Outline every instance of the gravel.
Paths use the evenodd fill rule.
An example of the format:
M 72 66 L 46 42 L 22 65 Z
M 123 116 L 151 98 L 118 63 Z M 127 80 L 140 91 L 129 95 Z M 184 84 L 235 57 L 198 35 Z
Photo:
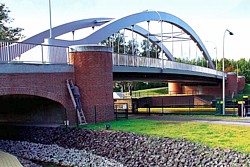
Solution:
M 117 167 L 123 167 L 123 165 L 113 160 L 110 160 L 104 157 L 99 156 L 89 153 L 84 150 L 70 149 L 66 149 L 62 147 L 53 144 L 51 145 L 41 144 L 37 143 L 33 143 L 25 141 L 18 141 L 0 140 L 0 147 L 2 151 L 8 152 L 13 154 L 16 156 L 21 158 L 25 166 L 32 165 L 29 163 L 33 161 L 38 162 L 40 162 L 38 161 L 48 164 L 50 164 L 62 166 L 85 166 L 100 167 L 98 166 L 112 167 L 116 166 Z M 35 165 L 35 163 L 32 164 Z M 29 160 L 27 161 L 24 160 Z M 39 166 L 41 165 L 36 165 Z
M 43 162 L 49 161 L 61 165 L 67 162 L 66 166 L 83 166 L 91 158 L 91 163 L 97 162 L 97 166 L 134 166 L 152 166 L 156 167 L 167 166 L 179 166 L 177 167 L 186 166 L 250 166 L 250 155 L 228 149 L 216 148 L 212 148 L 182 139 L 179 140 L 166 137 L 160 138 L 144 135 L 108 130 L 110 131 L 103 131 L 85 130 L 74 128 L 69 129 L 59 128 L 32 128 L 15 128 L 15 133 L 2 135 L 3 133 L 0 134 L 0 139 L 9 140 L 22 140 L 20 141 L 0 141 L 3 142 L 9 142 L 10 144 L 9 148 L 13 146 L 13 150 L 23 150 L 25 154 L 21 152 L 14 154 L 29 160 Z M 0 144 L 0 149 L 3 149 L 6 144 Z M 79 158 L 77 154 L 83 154 Z M 51 161 L 57 157 L 58 159 L 54 161 Z M 28 152 L 32 152 L 32 156 L 28 153 Z M 23 145 L 22 149 L 19 148 Z

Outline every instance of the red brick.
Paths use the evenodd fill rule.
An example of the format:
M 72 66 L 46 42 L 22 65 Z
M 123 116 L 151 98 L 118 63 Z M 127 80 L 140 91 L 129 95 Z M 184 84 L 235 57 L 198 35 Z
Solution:
M 61 104 L 65 107 L 66 111 L 68 112 L 73 110 L 73 106 L 69 95 L 67 91 L 66 84 L 66 80 L 69 79 L 73 79 L 73 73 L 32 73 L 24 74 L 26 73 L 22 74 L 0 74 L 0 81 L 1 85 L 0 90 L 0 96 L 5 95 L 32 95 L 46 98 L 57 102 Z M 76 124 L 76 119 L 74 115 L 70 113 L 68 118 L 72 124 Z
M 95 122 L 95 115 L 94 113 L 96 108 L 96 122 L 102 122 L 109 121 L 114 119 L 113 98 L 112 91 L 113 93 L 112 81 L 113 83 L 112 66 L 112 52 L 86 51 L 82 51 L 80 52 L 72 52 L 70 58 L 71 56 L 71 61 L 74 65 L 75 71 L 75 82 L 79 87 L 81 94 L 81 100 L 83 105 L 83 109 L 88 123 L 92 123 Z

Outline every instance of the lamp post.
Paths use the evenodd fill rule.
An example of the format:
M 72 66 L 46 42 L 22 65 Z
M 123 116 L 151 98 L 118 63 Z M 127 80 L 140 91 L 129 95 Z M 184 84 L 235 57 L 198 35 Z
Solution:
M 215 55 L 216 57 L 215 56 L 216 66 L 216 71 L 217 69 L 217 44 L 216 46 L 215 42 L 211 41 L 204 41 L 207 42 L 212 43 L 214 46 L 215 51 Z
M 53 37 L 52 32 L 52 23 L 51 10 L 51 0 L 49 0 L 49 10 L 50 24 L 50 38 L 52 38 Z
M 230 35 L 234 35 L 232 32 L 227 29 L 226 29 L 223 36 L 223 57 L 222 64 L 223 62 L 222 67 L 223 77 L 222 88 L 223 86 L 222 96 L 223 102 L 222 111 L 222 115 L 225 115 L 225 74 L 224 69 L 225 69 L 224 54 L 224 50 L 225 36 L 226 32 L 230 33 L 228 34 Z

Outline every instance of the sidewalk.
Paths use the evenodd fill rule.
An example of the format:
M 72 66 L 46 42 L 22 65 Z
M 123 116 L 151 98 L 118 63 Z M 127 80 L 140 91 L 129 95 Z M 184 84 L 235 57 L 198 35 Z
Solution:
M 212 121 L 206 120 L 208 121 L 202 120 L 196 120 L 193 122 L 203 122 L 207 123 L 220 124 L 235 125 L 246 126 L 250 126 L 250 122 L 246 121 L 241 121 L 243 120 L 238 121 L 234 121 L 230 120 L 226 121 L 228 120 L 216 121 Z
M 232 119 L 220 117 L 216 118 L 217 117 L 212 118 L 206 117 L 194 117 L 182 115 L 183 116 L 166 115 L 162 116 L 154 114 L 151 114 L 150 116 L 147 114 L 141 114 L 139 115 L 130 115 L 129 118 L 141 119 L 158 120 L 178 121 L 185 122 L 203 122 L 217 124 L 222 124 L 235 125 L 246 126 L 250 126 L 250 119 L 249 117 L 239 118 L 241 117 L 232 118 Z
M 3 167 L 23 167 L 16 157 L 8 153 L 0 151 L 0 166 Z

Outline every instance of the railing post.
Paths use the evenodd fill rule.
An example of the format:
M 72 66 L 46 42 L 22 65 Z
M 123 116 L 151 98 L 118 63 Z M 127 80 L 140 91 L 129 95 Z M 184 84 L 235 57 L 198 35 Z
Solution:
M 127 53 L 126 58 L 126 66 L 129 66 L 129 58 Z M 124 55 L 125 55 L 125 54 L 124 53 Z
M 133 55 L 133 60 L 134 68 L 136 66 L 135 61 L 135 55 Z
M 120 57 L 119 53 L 117 53 L 118 59 L 118 67 L 120 64 Z
M 164 111 L 163 102 L 163 96 L 162 98 L 162 115 L 164 115 Z
M 41 49 L 42 59 L 42 64 L 44 64 L 44 60 L 43 51 L 43 45 L 41 45 Z
M 7 59 L 9 59 L 7 61 L 8 63 L 11 62 L 10 52 L 9 41 L 7 41 L 7 57 L 8 55 Z
M 69 47 L 67 47 L 66 51 L 67 49 L 67 62 L 65 63 L 70 64 L 70 58 L 69 51 Z

